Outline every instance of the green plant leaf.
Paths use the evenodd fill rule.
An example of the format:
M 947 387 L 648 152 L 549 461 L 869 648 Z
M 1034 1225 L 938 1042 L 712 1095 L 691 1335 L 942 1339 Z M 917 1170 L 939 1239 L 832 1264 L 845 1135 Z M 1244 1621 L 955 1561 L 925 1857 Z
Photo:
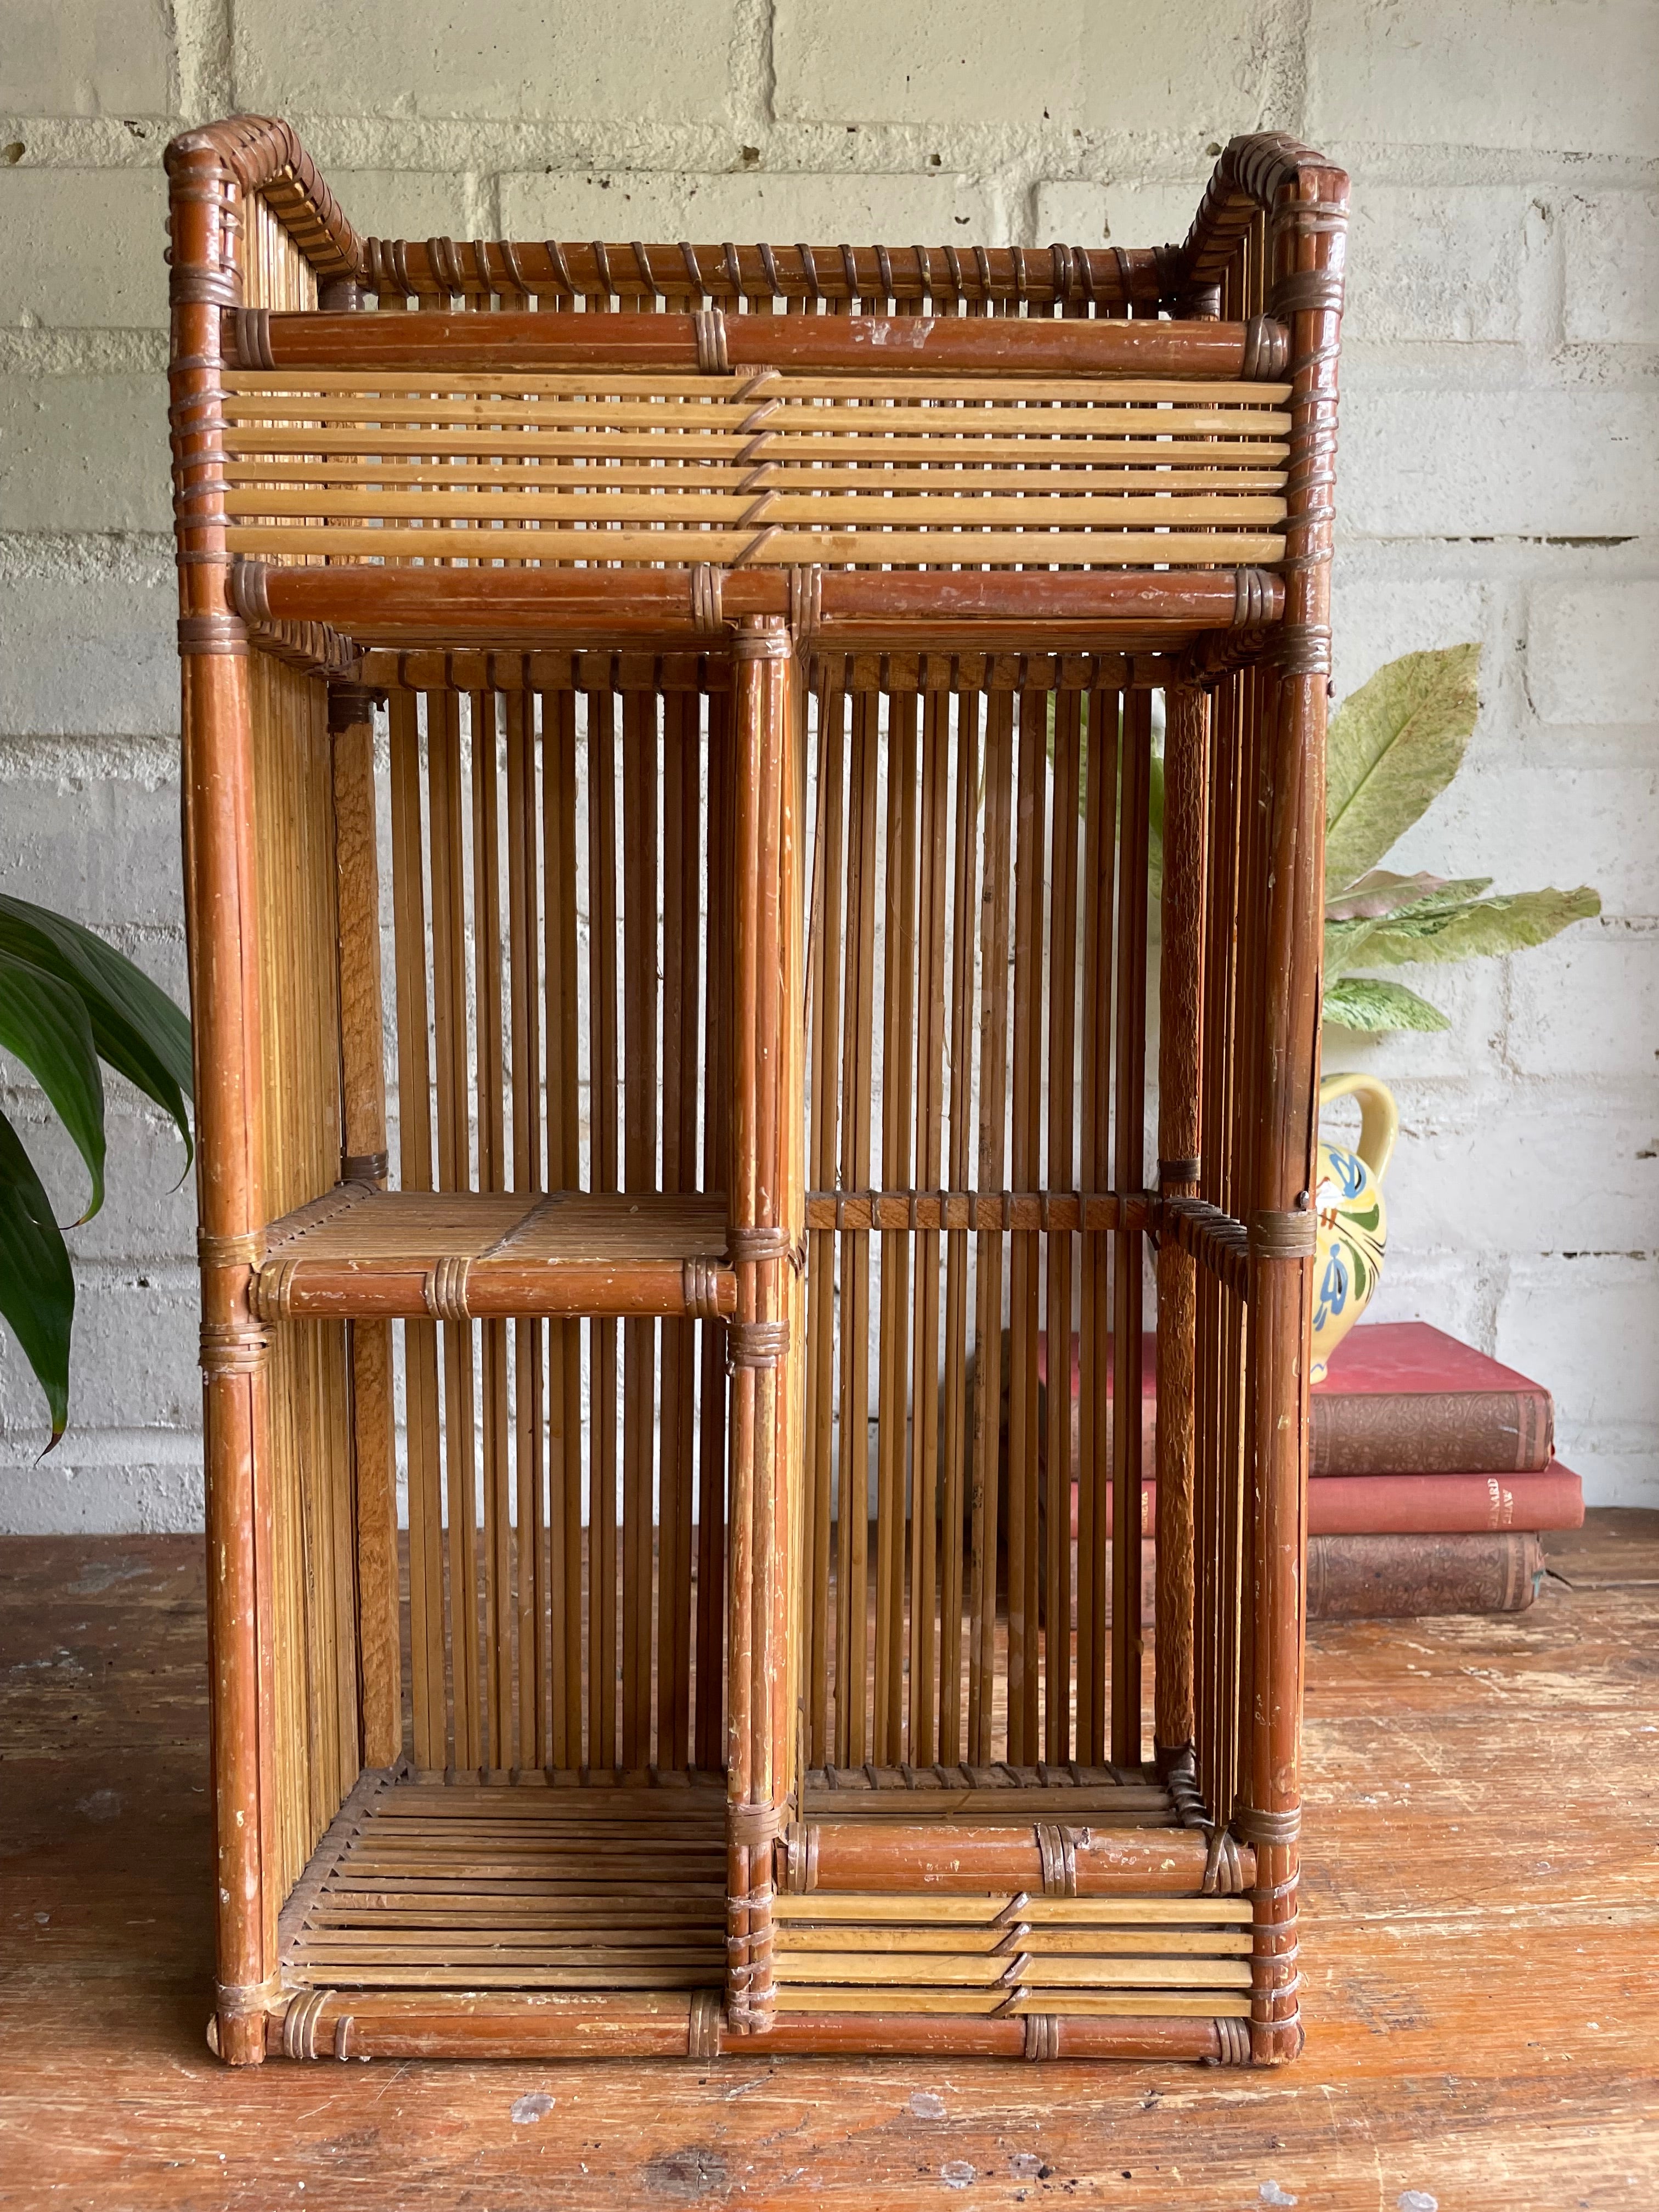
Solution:
M 1492 878 L 1442 879 L 1425 871 L 1402 877 L 1381 869 L 1370 872 L 1339 895 L 1326 901 L 1325 915 L 1328 921 L 1380 918 L 1430 898 L 1467 898 L 1488 890 Z
M 1476 684 L 1480 647 L 1473 643 L 1408 655 L 1388 664 L 1343 703 L 1330 722 L 1327 757 L 1327 893 L 1340 890 L 1376 865 L 1455 775 L 1463 756 L 1479 709 Z
M 1441 1011 L 1402 986 L 1379 978 L 1346 976 L 1327 985 L 1322 1001 L 1322 1020 L 1352 1030 L 1372 1033 L 1403 1030 L 1430 1031 L 1448 1030 L 1451 1025 Z
M 45 908 L 0 893 L 0 949 L 45 969 L 76 988 L 84 1002 L 96 1048 L 101 1058 L 171 1115 L 185 1144 L 187 1162 L 193 1146 L 185 1102 L 192 1091 L 190 1026 L 186 1017 L 143 971 L 89 931 Z
M 27 1154 L 9 1123 L 0 1115 L 0 1315 L 9 1323 L 46 1398 L 52 1423 L 51 1450 L 61 1437 L 67 1425 L 70 1348 L 76 1291 L 69 1256 L 46 1193 Z
M 91 1196 L 82 1221 L 96 1213 L 103 1202 L 106 1149 L 102 1079 L 90 1024 L 81 996 L 68 984 L 33 964 L 0 951 L 0 1048 L 19 1060 L 34 1076 L 77 1146 L 92 1181 Z
M 1323 969 L 1328 982 L 1346 974 L 1365 957 L 1365 947 L 1381 924 L 1374 918 L 1362 917 L 1349 921 L 1326 921 L 1323 932 Z
M 1442 963 L 1475 957 L 1508 954 L 1546 942 L 1573 922 L 1595 916 L 1601 911 L 1598 893 L 1583 885 L 1571 892 L 1549 888 L 1532 892 L 1466 900 L 1441 905 L 1427 901 L 1422 908 L 1407 908 L 1379 924 L 1365 947 L 1366 961 L 1386 966 L 1422 963 Z

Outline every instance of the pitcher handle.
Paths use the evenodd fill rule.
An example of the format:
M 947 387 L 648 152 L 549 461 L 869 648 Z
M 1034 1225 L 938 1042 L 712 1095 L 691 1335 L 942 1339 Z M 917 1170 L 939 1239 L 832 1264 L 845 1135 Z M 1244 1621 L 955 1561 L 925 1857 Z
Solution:
M 1357 1152 L 1375 1181 L 1380 1184 L 1391 1158 L 1398 1134 L 1400 1117 L 1397 1103 L 1387 1085 L 1369 1072 L 1336 1073 L 1322 1079 L 1318 1100 L 1321 1109 L 1339 1097 L 1352 1094 L 1360 1101 L 1361 1125 Z

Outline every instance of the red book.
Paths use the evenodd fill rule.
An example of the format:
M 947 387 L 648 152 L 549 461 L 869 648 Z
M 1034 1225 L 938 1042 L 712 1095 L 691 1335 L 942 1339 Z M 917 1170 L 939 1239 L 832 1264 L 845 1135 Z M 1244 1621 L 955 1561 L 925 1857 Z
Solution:
M 1542 1471 L 1502 1478 L 1477 1473 L 1325 1478 L 1310 1490 L 1309 1535 L 1478 1534 L 1511 1529 L 1534 1532 L 1577 1528 L 1583 1523 L 1581 1478 L 1556 1462 Z M 1156 1522 L 1156 1483 L 1142 1482 L 1142 1527 L 1149 1534 Z M 1111 1486 L 1105 1484 L 1105 1510 L 1109 1516 Z M 1078 1517 L 1074 1485 L 1073 1533 L 1077 1534 Z
M 1333 1353 L 1327 1381 L 1311 1390 L 1311 1474 L 1322 1477 L 1541 1474 L 1552 1466 L 1554 1413 L 1550 1393 L 1529 1379 L 1425 1322 L 1361 1323 Z M 1142 1341 L 1142 1466 L 1150 1472 L 1155 1465 L 1156 1395 L 1155 1340 L 1150 1332 Z M 1073 1338 L 1073 1446 L 1074 1464 L 1078 1449 L 1078 1342 Z M 1038 1338 L 1039 1385 L 1047 1386 L 1046 1339 Z M 1517 1521 L 1510 1525 L 1536 1528 L 1558 1524 Z
M 1310 1488 L 1309 1532 L 1310 1535 L 1446 1534 L 1481 1534 L 1510 1529 L 1534 1532 L 1577 1528 L 1583 1523 L 1583 1504 L 1580 1479 L 1556 1461 L 1543 1470 L 1503 1476 L 1471 1472 L 1326 1477 Z
M 1312 1471 L 1320 1475 L 1498 1474 L 1510 1475 L 1547 1469 L 1553 1458 L 1553 1402 L 1540 1385 L 1425 1322 L 1362 1323 L 1333 1354 L 1327 1382 L 1312 1390 Z

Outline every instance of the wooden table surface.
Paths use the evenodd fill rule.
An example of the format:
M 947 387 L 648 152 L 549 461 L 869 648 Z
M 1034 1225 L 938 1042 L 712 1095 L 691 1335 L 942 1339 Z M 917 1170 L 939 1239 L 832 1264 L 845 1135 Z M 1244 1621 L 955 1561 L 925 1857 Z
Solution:
M 943 2203 L 1354 2207 L 1394 2212 L 1659 2207 L 1659 1514 L 1607 1512 L 1551 1545 L 1552 1576 L 1534 1609 L 1518 1618 L 1321 1626 L 1309 1656 L 1304 1945 L 1308 2051 L 1284 2072 L 885 2061 L 565 2065 L 276 2063 L 234 2075 L 211 2061 L 202 2042 L 211 1969 L 201 1547 L 193 1538 L 5 1539 L 2 1543 L 0 1854 L 0 2206 L 25 2208 L 377 2208 Z

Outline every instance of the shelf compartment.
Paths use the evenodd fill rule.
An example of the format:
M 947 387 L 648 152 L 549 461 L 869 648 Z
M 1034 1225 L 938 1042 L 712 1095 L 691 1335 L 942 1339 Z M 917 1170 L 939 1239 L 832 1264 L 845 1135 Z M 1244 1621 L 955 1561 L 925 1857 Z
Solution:
M 345 1185 L 272 1224 L 254 1279 L 252 1303 L 261 1318 L 467 1319 L 563 1315 L 720 1318 L 736 1309 L 736 1276 L 724 1260 L 727 1234 L 726 1201 L 720 1196 L 603 1194 L 384 1193 L 365 1185 Z
M 371 1774 L 346 1802 L 285 1910 L 281 1931 L 281 1978 L 298 2033 L 323 1992 L 339 1996 L 349 2014 L 403 2013 L 405 2027 L 473 2005 L 521 1997 L 533 2006 L 575 2000 L 592 2032 L 611 2000 L 623 2000 L 614 2028 L 647 2027 L 653 2002 L 687 1990 L 719 1990 L 726 1961 L 726 1786 L 718 1773 L 673 1778 L 659 1785 L 483 1785 L 435 1778 Z M 680 1997 L 679 2049 L 687 2033 Z

